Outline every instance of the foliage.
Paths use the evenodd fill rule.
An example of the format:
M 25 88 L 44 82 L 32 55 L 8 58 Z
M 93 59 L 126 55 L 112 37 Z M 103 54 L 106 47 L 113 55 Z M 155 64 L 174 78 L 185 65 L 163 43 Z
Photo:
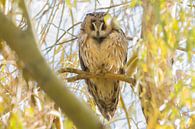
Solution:
M 72 0 L 46 1 L 42 2 L 35 0 L 32 1 L 28 0 L 27 3 L 35 32 L 39 41 L 38 45 L 41 51 L 51 66 L 56 72 L 58 69 L 68 67 L 79 68 L 78 53 L 78 45 L 76 39 L 82 19 L 86 12 L 95 10 L 100 11 L 109 11 L 110 15 L 106 15 L 105 20 L 109 20 L 111 16 L 115 16 L 123 29 L 127 37 L 133 38 L 133 41 L 129 41 L 129 60 L 126 67 L 128 76 L 136 79 L 136 85 L 130 90 L 129 85 L 123 85 L 121 98 L 116 115 L 110 122 L 104 120 L 98 111 L 92 99 L 87 91 L 86 85 L 81 81 L 77 81 L 73 83 L 68 83 L 63 77 L 69 77 L 73 74 L 59 74 L 59 78 L 63 79 L 68 88 L 94 111 L 101 121 L 110 128 L 138 128 L 145 127 L 145 121 L 141 118 L 140 114 L 136 115 L 136 112 L 142 112 L 135 97 L 128 96 L 134 94 L 141 99 L 141 103 L 147 124 L 147 128 L 152 129 L 162 129 L 187 128 L 191 129 L 195 128 L 195 66 L 195 7 L 195 3 L 189 0 L 185 3 L 179 0 L 173 1 L 156 1 L 152 0 L 144 1 L 139 0 L 125 1 L 110 0 L 109 2 L 81 0 Z M 0 40 L 0 61 L 0 128 L 21 129 L 27 128 L 31 129 L 40 128 L 62 128 L 69 129 L 76 128 L 73 123 L 37 85 L 23 68 L 24 64 L 19 60 L 14 51 L 9 48 L 4 40 Z M 0 0 L 0 10 L 23 31 L 27 28 L 27 19 L 23 16 L 24 12 L 20 9 L 19 1 Z M 38 10 L 32 10 L 37 8 L 38 2 L 41 3 Z M 139 24 L 138 20 L 142 21 L 142 25 Z M 130 127 L 127 126 L 130 122 Z

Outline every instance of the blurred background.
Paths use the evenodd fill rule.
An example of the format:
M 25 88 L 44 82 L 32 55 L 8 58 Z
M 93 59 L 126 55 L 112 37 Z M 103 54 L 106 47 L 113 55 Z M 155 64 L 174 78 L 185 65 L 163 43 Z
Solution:
M 128 0 L 31 0 L 27 0 L 26 3 L 28 11 L 38 43 L 37 45 L 45 58 L 52 68 L 64 82 L 67 87 L 77 96 L 80 101 L 87 104 L 91 108 L 101 121 L 111 129 L 146 129 L 147 126 L 146 117 L 149 121 L 148 128 L 163 129 L 182 129 L 187 128 L 191 129 L 195 128 L 195 27 L 195 1 L 191 0 L 146 1 L 136 0 L 126 1 Z M 128 67 L 129 75 L 137 80 L 136 86 L 132 86 L 127 83 L 121 83 L 121 98 L 115 116 L 109 121 L 105 120 L 100 114 L 87 90 L 87 87 L 83 80 L 69 83 L 64 78 L 75 75 L 65 73 L 61 74 L 57 72 L 59 69 L 68 67 L 80 69 L 78 54 L 78 46 L 77 37 L 79 33 L 81 23 L 87 13 L 94 12 L 103 12 L 108 12 L 114 17 L 116 17 L 122 29 L 129 40 L 128 58 L 130 66 Z M 1 44 L 0 65 L 0 128 L 21 129 L 27 128 L 28 129 L 72 129 L 76 128 L 72 122 L 66 116 L 55 104 L 37 85 L 36 81 L 28 80 L 24 71 L 22 71 L 17 63 L 18 59 L 15 53 L 7 46 L 5 42 L 0 40 Z M 2 0 L 0 10 L 6 14 L 22 31 L 27 28 L 26 22 L 16 1 L 12 0 Z M 136 59 L 136 65 L 131 65 L 133 59 Z

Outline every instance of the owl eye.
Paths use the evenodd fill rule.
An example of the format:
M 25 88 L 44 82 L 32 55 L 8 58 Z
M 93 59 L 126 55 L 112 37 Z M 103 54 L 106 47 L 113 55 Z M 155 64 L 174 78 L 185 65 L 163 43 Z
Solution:
M 91 27 L 90 27 L 92 31 L 95 31 L 95 28 L 93 24 L 91 24 Z

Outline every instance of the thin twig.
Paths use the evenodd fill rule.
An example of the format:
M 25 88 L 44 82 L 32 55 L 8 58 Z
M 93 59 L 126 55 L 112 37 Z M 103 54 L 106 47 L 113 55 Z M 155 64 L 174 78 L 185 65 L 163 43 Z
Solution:
M 73 41 L 77 39 L 77 37 L 72 39 L 71 39 L 63 41 L 64 42 L 57 43 L 50 46 L 44 49 L 43 51 L 47 50 L 46 54 L 55 46 L 61 45 L 65 43 L 67 43 Z M 49 49 L 49 50 L 48 51 L 48 49 Z
M 113 8 L 121 6 L 126 6 L 132 2 L 133 1 L 127 1 L 129 2 L 124 2 L 124 3 L 112 5 L 107 7 L 97 8 L 96 10 L 110 9 Z
M 179 47 L 176 49 L 184 52 L 191 52 L 189 51 L 185 48 Z M 192 54 L 195 54 L 195 51 L 192 51 L 191 49 Z
M 79 22 L 77 23 L 76 23 L 70 27 L 58 38 L 54 44 L 44 49 L 43 51 L 47 50 L 46 55 L 50 50 L 51 52 L 51 50 L 54 46 L 63 44 L 69 42 L 70 42 L 77 39 L 77 37 L 73 38 L 74 39 L 67 40 L 63 42 L 59 43 L 59 41 L 63 38 L 61 37 L 65 37 L 64 36 L 68 31 L 72 29 L 76 26 L 82 23 L 83 22 Z
M 62 37 L 64 37 L 65 34 L 70 30 L 76 26 L 82 23 L 83 22 L 80 22 L 76 23 L 70 27 L 60 36 L 56 42 L 59 42 L 60 41 Z
M 185 4 L 189 7 L 195 7 L 195 4 Z M 185 3 L 181 1 L 180 4 L 184 4 Z
M 134 39 L 133 37 L 129 36 L 126 37 L 128 41 L 129 39 L 130 41 Z
M 123 99 L 123 97 L 121 93 L 120 96 L 120 101 L 123 109 L 125 113 L 125 115 L 127 119 L 129 129 L 131 129 L 130 119 L 127 108 L 126 109 L 125 103 Z

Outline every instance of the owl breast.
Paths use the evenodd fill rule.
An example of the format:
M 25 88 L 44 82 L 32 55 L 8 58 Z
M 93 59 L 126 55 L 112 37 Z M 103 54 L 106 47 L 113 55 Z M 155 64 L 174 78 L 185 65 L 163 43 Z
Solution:
M 126 40 L 122 38 L 124 38 L 121 34 L 116 31 L 112 33 L 100 43 L 92 38 L 89 37 L 85 39 L 87 40 L 81 44 L 80 51 L 82 57 L 84 61 L 84 65 L 88 67 L 89 71 L 94 72 L 100 72 L 102 73 L 107 72 L 116 73 L 123 67 L 125 58 L 126 58 L 127 44 Z

